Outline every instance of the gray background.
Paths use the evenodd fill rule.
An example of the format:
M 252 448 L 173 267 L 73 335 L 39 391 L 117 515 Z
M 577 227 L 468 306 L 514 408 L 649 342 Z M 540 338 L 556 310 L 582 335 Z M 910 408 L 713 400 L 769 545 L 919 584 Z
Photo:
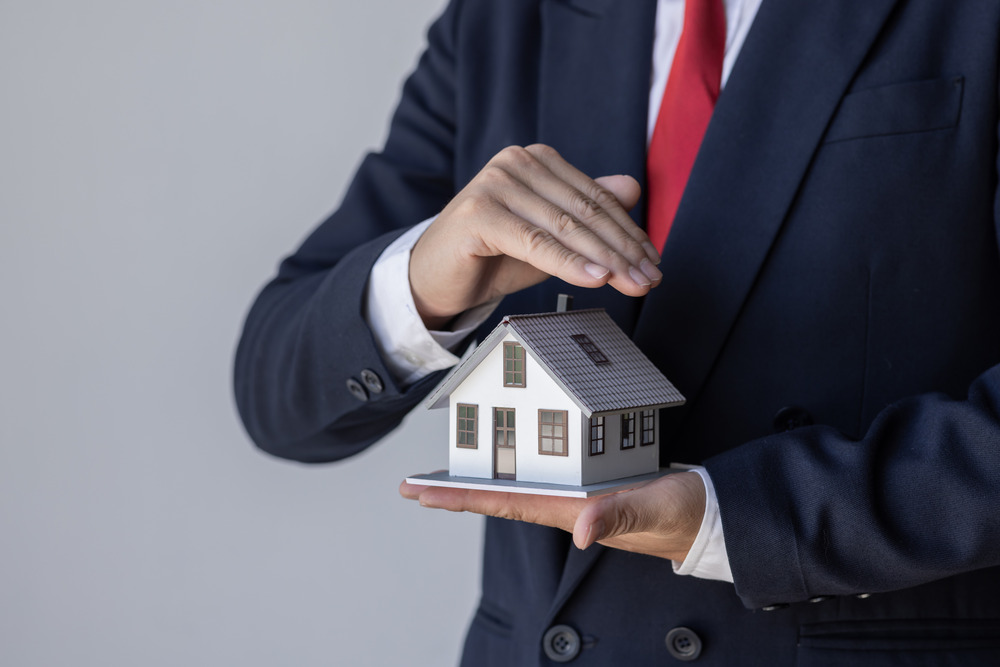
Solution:
M 362 151 L 380 145 L 401 78 L 413 67 L 428 24 L 444 0 L 343 1 L 323 0 L 0 0 L 0 596 L 0 665 L 7 667 L 221 665 L 453 665 L 477 594 L 481 523 L 476 517 L 426 511 L 397 497 L 396 486 L 404 475 L 446 465 L 444 413 L 419 413 L 377 447 L 345 464 L 310 467 L 272 459 L 252 448 L 237 421 L 229 389 L 232 351 L 247 305 L 278 263 L 337 202 Z

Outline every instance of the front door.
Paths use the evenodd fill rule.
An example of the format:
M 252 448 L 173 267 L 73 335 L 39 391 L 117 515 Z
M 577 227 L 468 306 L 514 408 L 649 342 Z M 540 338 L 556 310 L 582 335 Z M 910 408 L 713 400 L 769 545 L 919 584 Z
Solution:
M 494 424 L 495 478 L 516 480 L 515 469 L 515 410 L 511 408 L 493 408 L 493 414 Z

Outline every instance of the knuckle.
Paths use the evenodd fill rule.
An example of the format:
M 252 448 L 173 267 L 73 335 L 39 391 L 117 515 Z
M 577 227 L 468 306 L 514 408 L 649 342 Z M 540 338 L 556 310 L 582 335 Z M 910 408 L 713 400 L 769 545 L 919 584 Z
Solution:
M 515 166 L 523 166 L 533 161 L 532 155 L 526 148 L 516 145 L 512 145 L 506 147 L 499 152 L 491 162 L 495 161 L 504 164 Z
M 635 266 L 639 266 L 642 261 L 648 257 L 645 250 L 640 243 L 626 234 L 624 236 L 624 241 L 626 245 L 626 255 L 631 263 Z
M 511 177 L 506 170 L 494 163 L 489 163 L 479 172 L 478 179 L 480 184 L 493 187 L 506 185 L 510 182 Z
M 537 143 L 527 146 L 525 149 L 528 153 L 539 159 L 544 159 L 561 158 L 560 154 L 552 147 L 546 144 Z
M 477 219 L 487 214 L 491 208 L 490 199 L 486 196 L 470 196 L 463 199 L 455 204 L 454 214 L 458 220 L 470 220 Z
M 526 514 L 521 508 L 514 504 L 508 503 L 497 503 L 491 507 L 487 514 L 503 519 L 515 521 L 524 521 L 528 520 Z
M 573 214 L 577 219 L 586 221 L 594 219 L 604 214 L 603 208 L 598 201 L 582 193 L 577 193 L 573 198 L 571 206 Z
M 549 221 L 553 231 L 557 235 L 566 235 L 571 234 L 576 231 L 580 224 L 574 216 L 562 209 L 553 205 L 549 210 Z
M 463 202 L 454 209 L 454 220 L 464 227 L 480 218 L 484 209 L 483 203 L 477 200 L 470 199 Z
M 524 512 L 516 508 L 507 508 L 502 511 L 505 516 L 502 517 L 513 521 L 523 522 L 527 520 Z
M 592 183 L 587 194 L 600 208 L 605 209 L 619 206 L 619 202 L 615 196 L 611 191 L 596 183 Z
M 617 272 L 627 271 L 627 259 L 622 255 L 609 246 L 602 246 L 596 249 L 593 259 L 600 264 Z
M 552 238 L 548 232 L 538 227 L 532 226 L 523 230 L 522 235 L 522 243 L 529 253 L 536 253 L 547 245 L 551 243 Z

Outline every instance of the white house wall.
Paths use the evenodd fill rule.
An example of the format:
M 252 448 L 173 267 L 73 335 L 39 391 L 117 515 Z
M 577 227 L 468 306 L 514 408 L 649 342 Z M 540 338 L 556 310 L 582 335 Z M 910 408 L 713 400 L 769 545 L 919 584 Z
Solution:
M 641 434 L 641 413 L 636 410 L 635 437 L 638 443 L 632 448 L 621 450 L 621 426 L 620 413 L 605 415 L 605 437 L 603 454 L 591 456 L 589 441 L 589 420 L 581 414 L 581 427 L 586 435 L 581 451 L 583 455 L 582 484 L 589 484 L 653 472 L 659 470 L 659 410 L 654 415 L 655 432 L 655 444 L 643 446 L 638 444 Z
M 582 464 L 582 415 L 579 409 L 530 353 L 526 354 L 525 388 L 503 387 L 503 345 L 501 341 L 449 396 L 450 428 L 449 455 L 450 475 L 492 478 L 494 465 L 493 446 L 493 407 L 512 408 L 516 411 L 516 480 L 525 481 L 580 485 Z M 538 414 L 539 410 L 567 410 L 568 456 L 538 454 Z M 474 449 L 457 448 L 457 407 L 459 403 L 478 406 L 477 434 L 478 447 Z M 502 340 L 516 342 L 516 338 L 510 333 Z

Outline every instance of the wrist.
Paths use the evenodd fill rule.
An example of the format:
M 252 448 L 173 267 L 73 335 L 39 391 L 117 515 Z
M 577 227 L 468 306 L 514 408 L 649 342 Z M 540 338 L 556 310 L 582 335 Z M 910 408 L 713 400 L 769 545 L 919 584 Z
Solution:
M 673 569 L 678 574 L 713 580 L 734 582 L 729 562 L 723 533 L 718 501 L 712 480 L 707 471 L 701 467 L 692 469 L 692 474 L 699 475 L 704 486 L 705 496 L 703 516 L 696 539 L 682 560 L 674 558 Z
M 705 515 L 706 503 L 706 493 L 705 484 L 700 474 L 694 471 L 676 474 L 676 483 L 683 486 L 682 497 L 685 499 L 678 514 L 678 533 L 682 548 L 669 558 L 679 562 L 686 560 L 700 533 Z
M 422 321 L 426 329 L 430 331 L 445 331 L 449 329 L 449 325 L 453 322 L 457 314 L 439 314 L 422 299 L 412 287 L 412 280 L 411 283 L 411 293 L 416 310 Z

